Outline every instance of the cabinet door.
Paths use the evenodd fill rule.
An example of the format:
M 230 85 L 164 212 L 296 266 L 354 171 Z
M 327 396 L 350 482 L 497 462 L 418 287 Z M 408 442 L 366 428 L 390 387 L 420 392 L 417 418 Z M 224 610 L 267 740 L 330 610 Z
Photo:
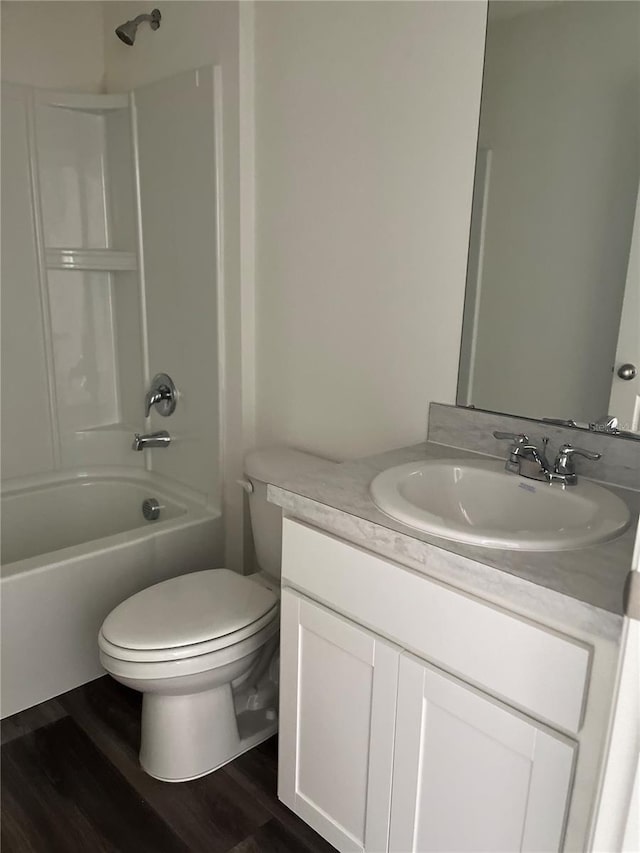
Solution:
M 389 848 L 393 853 L 487 851 L 544 851 L 550 853 L 561 848 L 572 774 L 575 744 L 507 708 L 469 686 L 408 655 L 402 655 L 400 665 L 390 838 Z
M 388 840 L 399 651 L 361 628 L 285 588 L 282 595 L 280 714 L 279 798 L 340 851 L 387 851 Z

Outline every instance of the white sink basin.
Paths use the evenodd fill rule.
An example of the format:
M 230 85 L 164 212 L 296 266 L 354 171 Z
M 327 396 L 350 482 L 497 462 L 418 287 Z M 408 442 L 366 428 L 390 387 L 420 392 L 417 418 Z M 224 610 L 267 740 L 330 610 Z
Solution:
M 545 551 L 579 548 L 614 538 L 622 533 L 631 522 L 627 505 L 609 490 L 583 479 L 577 485 L 568 487 L 531 480 L 505 471 L 503 462 L 496 460 L 451 460 L 404 464 L 387 470 L 375 477 L 370 486 L 371 495 L 378 508 L 391 517 L 421 531 L 452 540 L 492 548 Z

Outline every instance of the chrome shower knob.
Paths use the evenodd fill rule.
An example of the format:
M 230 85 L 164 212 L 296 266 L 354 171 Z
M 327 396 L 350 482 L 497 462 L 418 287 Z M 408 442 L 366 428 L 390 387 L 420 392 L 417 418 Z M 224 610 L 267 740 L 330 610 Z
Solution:
M 155 406 L 156 410 L 161 416 L 166 417 L 170 416 L 175 410 L 177 403 L 177 390 L 172 380 L 167 374 L 159 373 L 153 379 L 149 390 L 145 398 L 145 417 L 149 416 L 152 406 Z

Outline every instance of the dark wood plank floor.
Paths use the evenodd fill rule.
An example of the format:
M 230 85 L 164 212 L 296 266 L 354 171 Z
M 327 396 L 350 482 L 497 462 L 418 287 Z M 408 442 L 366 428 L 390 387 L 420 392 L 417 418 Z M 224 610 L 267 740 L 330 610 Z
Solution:
M 274 737 L 213 774 L 191 782 L 172 784 L 154 780 L 139 768 L 137 753 L 139 741 L 140 695 L 105 677 L 2 722 L 2 768 L 1 853 L 207 853 L 333 853 L 334 849 L 280 803 L 276 796 L 277 742 Z

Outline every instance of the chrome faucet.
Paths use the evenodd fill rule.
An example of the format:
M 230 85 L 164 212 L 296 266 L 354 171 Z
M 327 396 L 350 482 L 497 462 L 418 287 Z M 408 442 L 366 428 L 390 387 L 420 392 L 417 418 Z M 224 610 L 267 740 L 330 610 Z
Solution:
M 144 435 L 140 435 L 139 433 L 135 433 L 132 449 L 136 451 L 141 451 L 147 448 L 164 448 L 168 447 L 171 441 L 170 434 L 165 430 L 160 431 Z
M 577 485 L 577 475 L 574 468 L 573 457 L 579 455 L 593 461 L 600 459 L 601 454 L 579 448 L 575 448 L 568 444 L 562 445 L 553 465 L 549 463 L 546 452 L 549 440 L 547 436 L 542 438 L 543 449 L 541 450 L 531 442 L 527 435 L 496 431 L 492 434 L 499 440 L 508 440 L 513 442 L 509 453 L 509 457 L 505 465 L 505 469 L 510 472 L 531 479 L 568 486 Z
M 177 402 L 177 391 L 175 385 L 170 377 L 167 374 L 161 373 L 154 376 L 151 386 L 145 397 L 145 417 L 149 417 L 152 407 L 156 407 L 156 411 L 164 417 L 170 416 L 175 410 Z
M 569 444 L 563 444 L 560 449 L 555 461 L 554 470 L 554 476 L 562 481 L 564 485 L 575 485 L 577 482 L 577 475 L 575 471 L 573 457 L 580 456 L 592 461 L 596 461 L 601 458 L 601 454 L 574 447 Z
M 494 431 L 493 436 L 500 440 L 508 440 L 513 442 L 509 452 L 509 457 L 505 465 L 507 471 L 534 479 L 545 479 L 544 475 L 550 467 L 546 457 L 546 447 L 548 440 L 543 439 L 544 447 L 542 452 L 532 443 L 527 435 L 523 433 L 518 434 L 506 432 Z

